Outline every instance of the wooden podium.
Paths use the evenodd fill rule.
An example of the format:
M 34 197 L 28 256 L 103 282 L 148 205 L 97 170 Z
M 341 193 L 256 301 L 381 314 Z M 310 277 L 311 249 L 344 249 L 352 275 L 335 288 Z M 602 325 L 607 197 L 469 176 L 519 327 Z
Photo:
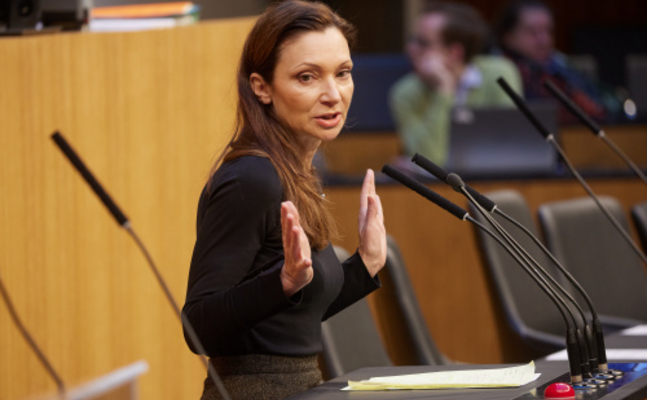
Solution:
M 0 269 L 22 318 L 64 379 L 72 384 L 100 377 L 94 388 L 115 377 L 102 374 L 144 358 L 151 368 L 139 381 L 141 398 L 164 400 L 199 398 L 207 371 L 184 342 L 181 326 L 135 244 L 116 224 L 49 137 L 57 129 L 67 138 L 134 225 L 158 265 L 178 303 L 183 303 L 195 233 L 196 205 L 214 156 L 233 131 L 236 99 L 235 74 L 243 43 L 256 18 L 209 21 L 192 26 L 141 32 L 105 33 L 65 33 L 28 37 L 0 38 L 0 193 Z M 0 400 L 26 399 L 41 393 L 54 393 L 54 387 L 0 306 Z M 137 368 L 125 372 L 136 375 Z

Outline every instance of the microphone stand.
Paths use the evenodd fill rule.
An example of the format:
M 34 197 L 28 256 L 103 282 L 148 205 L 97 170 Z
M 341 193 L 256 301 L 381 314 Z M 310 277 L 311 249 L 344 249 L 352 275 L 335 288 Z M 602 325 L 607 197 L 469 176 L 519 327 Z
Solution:
M 608 380 L 625 374 L 621 371 L 608 369 L 603 330 L 597 313 L 589 296 L 580 284 L 529 230 L 517 221 L 505 213 L 491 200 L 466 184 L 462 180 L 458 175 L 453 173 L 449 174 L 442 168 L 420 154 L 414 154 L 412 161 L 439 179 L 451 186 L 455 190 L 467 195 L 468 194 L 484 209 L 491 213 L 496 212 L 524 232 L 544 253 L 554 264 L 573 286 L 578 290 L 585 300 L 592 315 L 593 332 L 584 317 L 584 334 L 589 350 L 589 355 L 593 378 Z M 572 302 L 577 305 L 577 303 L 569 296 Z M 583 316 L 581 309 L 578 305 L 578 309 Z M 492 218 L 490 223 L 497 221 Z M 544 270 L 544 274 L 551 276 Z
M 609 379 L 608 375 L 615 376 L 623 375 L 622 371 L 609 370 L 606 356 L 606 352 L 603 329 L 597 313 L 594 307 L 589 295 L 579 283 L 548 250 L 527 228 L 501 210 L 498 206 L 493 210 L 523 232 L 534 242 L 584 298 L 591 313 L 592 328 L 587 322 L 584 327 L 584 334 L 589 345 L 590 349 L 590 356 L 593 372 L 599 372 L 593 376 L 602 379 Z M 593 364 L 597 364 L 597 369 Z
M 591 352 L 589 342 L 586 341 L 581 331 L 573 314 L 561 296 L 557 295 L 549 283 L 552 283 L 574 305 L 580 316 L 585 331 L 591 331 L 583 311 L 579 305 L 569 293 L 560 285 L 555 280 L 537 261 L 533 259 L 507 231 L 479 204 L 465 188 L 465 183 L 458 187 L 463 195 L 464 194 L 479 212 L 501 236 L 508 244 L 512 251 L 516 252 L 520 259 L 514 258 L 520 265 L 522 259 L 528 267 L 524 267 L 527 273 L 534 276 L 536 281 L 543 283 L 566 309 L 572 318 L 575 331 L 576 342 L 579 347 L 578 358 L 580 362 L 583 379 L 585 383 L 595 386 L 606 386 L 606 381 L 599 376 L 594 378 L 592 372 L 597 372 L 597 357 L 593 357 L 593 365 L 591 365 Z M 449 181 L 454 177 L 461 181 L 458 175 L 449 173 Z M 580 384 L 573 379 L 574 384 Z M 581 386 L 580 388 L 591 387 L 589 386 Z
M 556 150 L 562 158 L 565 164 L 571 173 L 578 181 L 600 209 L 636 253 L 643 263 L 647 264 L 647 257 L 638 247 L 633 241 L 629 235 L 616 219 L 601 203 L 595 194 L 573 166 L 560 146 L 555 139 L 554 135 L 546 130 L 546 129 L 529 110 L 526 106 L 524 102 L 507 83 L 502 77 L 497 80 L 500 85 L 522 112 Z
M 59 399 L 64 399 L 66 395 L 65 385 L 63 381 L 51 364 L 32 336 L 22 322 L 13 304 L 4 284 L 1 275 L 0 278 L 0 293 L 7 307 L 12 320 L 29 346 L 33 351 L 49 375 L 54 381 L 57 387 L 58 395 Z
M 224 400 L 231 400 L 222 382 L 213 365 L 209 363 L 205 356 L 206 352 L 199 339 L 192 325 L 185 314 L 181 312 L 166 283 L 149 253 L 147 249 L 137 235 L 129 222 L 123 226 L 136 243 L 144 255 L 152 271 L 163 290 L 167 299 L 171 305 L 175 313 L 179 318 L 182 325 L 186 330 L 189 337 L 195 348 L 199 354 L 200 359 Z
M 603 129 L 578 106 L 571 100 L 550 80 L 545 80 L 544 85 L 555 97 L 600 139 L 625 162 L 636 175 L 647 185 L 647 177 L 635 163 L 610 139 L 607 136 Z
M 462 220 L 468 220 L 483 230 L 501 245 L 519 264 L 539 286 L 544 293 L 548 296 L 558 309 L 563 318 L 567 328 L 566 341 L 569 364 L 569 369 L 572 383 L 575 387 L 583 389 L 589 389 L 597 387 L 598 385 L 583 381 L 580 360 L 578 340 L 576 332 L 577 328 L 573 314 L 565 303 L 544 280 L 538 279 L 532 272 L 530 267 L 500 238 L 487 228 L 471 217 L 465 210 L 426 187 L 415 180 L 405 175 L 386 164 L 381 171 L 385 174 L 416 192 Z M 572 326 L 566 313 L 570 313 L 574 326 Z
M 206 352 L 192 326 L 188 319 L 180 310 L 162 276 L 145 246 L 136 234 L 128 219 L 108 194 L 65 139 L 58 131 L 51 135 L 55 143 L 77 170 L 83 177 L 110 212 L 120 226 L 126 230 L 133 239 L 144 255 L 151 269 L 162 289 L 166 297 L 187 333 L 195 349 L 200 353 L 199 357 L 208 372 L 223 400 L 231 400 L 221 380 L 212 364 L 208 362 L 205 356 Z
M 528 257 L 537 268 L 533 270 L 537 278 L 543 281 L 547 287 L 551 287 L 545 280 L 544 275 L 555 286 L 559 289 L 562 294 L 574 305 L 580 316 L 583 325 L 584 335 L 577 324 L 572 313 L 571 314 L 575 328 L 576 339 L 579 346 L 579 352 L 582 374 L 584 383 L 595 386 L 606 386 L 608 381 L 615 379 L 616 375 L 608 371 L 605 354 L 603 365 L 603 371 L 600 371 L 598 360 L 598 350 L 585 315 L 582 309 L 572 296 L 559 284 L 555 281 L 553 277 L 533 259 L 505 229 L 492 217 L 487 212 L 472 196 L 462 185 L 461 191 L 483 216 L 499 233 L 510 245 L 514 249 L 528 262 Z M 579 385 L 576 389 L 583 389 L 589 387 Z M 595 319 L 602 330 L 596 315 Z M 557 298 L 564 302 L 560 297 L 555 294 Z

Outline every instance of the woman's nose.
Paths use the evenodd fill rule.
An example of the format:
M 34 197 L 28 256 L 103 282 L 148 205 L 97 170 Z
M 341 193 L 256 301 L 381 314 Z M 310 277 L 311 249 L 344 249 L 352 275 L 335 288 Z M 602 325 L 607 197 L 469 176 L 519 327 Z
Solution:
M 341 101 L 341 95 L 338 86 L 337 82 L 332 78 L 326 80 L 324 84 L 323 91 L 320 99 L 324 102 L 336 102 Z

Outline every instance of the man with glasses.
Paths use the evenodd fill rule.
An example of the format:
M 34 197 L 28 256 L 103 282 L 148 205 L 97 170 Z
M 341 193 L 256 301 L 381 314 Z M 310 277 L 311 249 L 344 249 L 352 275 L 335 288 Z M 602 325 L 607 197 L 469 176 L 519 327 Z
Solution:
M 414 33 L 407 47 L 414 71 L 396 82 L 390 92 L 390 107 L 406 154 L 411 155 L 417 152 L 441 165 L 446 162 L 449 149 L 449 131 L 452 118 L 459 117 L 464 107 L 500 106 L 512 106 L 512 102 L 495 81 L 502 76 L 516 91 L 521 92 L 521 82 L 518 72 L 512 63 L 501 57 L 477 55 L 481 51 L 489 29 L 476 10 L 465 4 L 445 2 L 428 2 L 415 24 Z

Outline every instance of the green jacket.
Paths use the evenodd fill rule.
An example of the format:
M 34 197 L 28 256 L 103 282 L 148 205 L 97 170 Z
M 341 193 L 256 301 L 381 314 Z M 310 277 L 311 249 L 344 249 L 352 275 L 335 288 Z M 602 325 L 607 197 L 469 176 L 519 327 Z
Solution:
M 427 85 L 414 73 L 410 73 L 402 78 L 393 85 L 390 91 L 389 100 L 390 109 L 397 126 L 397 130 L 402 142 L 405 154 L 412 155 L 417 152 L 429 158 L 437 164 L 442 165 L 447 161 L 450 140 L 449 133 L 452 111 L 454 104 L 454 98 L 433 90 Z M 514 64 L 504 58 L 492 56 L 479 56 L 474 58 L 472 63 L 480 72 L 482 80 L 480 85 L 469 90 L 465 105 L 469 107 L 496 106 L 513 106 L 512 101 L 495 81 L 502 76 L 518 94 L 523 94 L 520 76 Z

